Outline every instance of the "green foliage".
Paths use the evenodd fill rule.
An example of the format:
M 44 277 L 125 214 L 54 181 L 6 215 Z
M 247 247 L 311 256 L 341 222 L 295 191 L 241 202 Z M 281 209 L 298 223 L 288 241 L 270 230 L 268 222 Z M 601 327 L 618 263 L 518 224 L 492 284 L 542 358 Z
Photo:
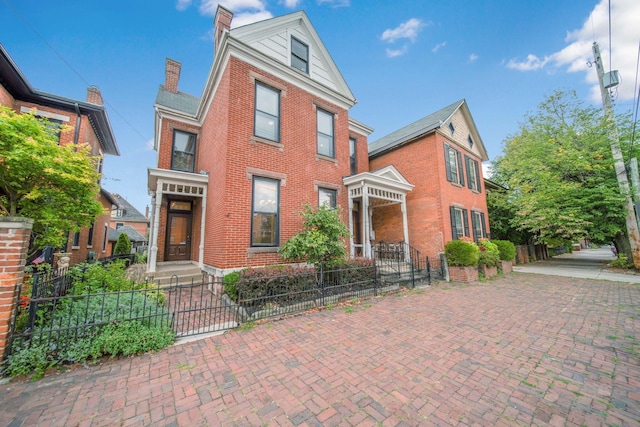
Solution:
M 122 232 L 118 237 L 114 250 L 113 254 L 116 255 L 126 254 L 127 255 L 131 253 L 131 241 L 126 233 Z
M 587 237 L 594 243 L 611 241 L 615 235 L 624 229 L 625 212 L 623 208 L 624 197 L 620 192 L 617 181 L 608 136 L 608 124 L 599 109 L 587 106 L 579 101 L 575 93 L 557 91 L 540 104 L 536 113 L 525 118 L 519 133 L 509 138 L 505 144 L 503 154 L 494 161 L 492 180 L 509 189 L 502 195 L 497 194 L 489 205 L 494 207 L 490 212 L 492 231 L 510 227 L 529 234 L 535 242 L 558 246 Z M 630 125 L 625 116 L 617 126 L 624 154 L 633 153 L 629 148 Z M 508 218 L 498 219 L 496 212 L 501 213 Z M 511 240 L 513 236 L 503 235 L 496 236 Z
M 88 227 L 98 215 L 103 214 L 103 206 L 95 199 L 99 191 L 98 181 L 99 175 L 95 166 L 96 160 L 90 156 L 90 148 L 85 144 L 80 145 L 68 144 L 61 146 L 46 125 L 46 120 L 42 120 L 31 114 L 18 114 L 8 108 L 0 106 L 0 216 L 20 216 L 34 219 L 33 229 L 34 247 L 48 246 L 60 247 L 64 244 L 66 231 L 75 231 L 82 227 Z
M 140 253 L 136 252 L 134 258 L 134 263 L 137 264 L 146 264 L 147 262 L 148 253 L 145 251 L 144 253 Z
M 232 300 L 237 301 L 238 295 L 238 290 L 237 283 L 240 277 L 241 271 L 236 271 L 228 274 L 223 277 L 223 283 L 225 292 Z
M 454 240 L 450 241 L 445 244 L 445 255 L 449 266 L 477 266 L 478 264 L 480 251 L 478 247 L 474 242 L 464 239 Z
M 628 257 L 624 254 L 619 254 L 616 260 L 613 260 L 613 261 L 609 263 L 609 266 L 616 268 L 629 269 L 634 267 L 633 263 L 629 261 Z
M 150 326 L 137 321 L 128 321 L 126 322 L 116 323 L 105 326 L 93 342 L 91 349 L 91 357 L 96 358 L 104 356 L 111 356 L 122 355 L 127 356 L 134 355 L 150 351 L 157 351 L 170 345 L 175 341 L 175 334 L 171 328 L 167 326 Z
M 479 251 L 480 249 L 479 255 L 478 264 L 482 264 L 489 267 L 493 267 L 498 265 L 500 260 L 500 254 L 498 246 L 492 242 L 487 239 L 479 239 L 478 245 Z
M 283 244 L 280 250 L 280 254 L 284 259 L 293 260 L 303 260 L 313 264 L 339 262 L 345 259 L 348 254 L 343 239 L 349 236 L 347 228 L 341 220 L 337 209 L 333 209 L 325 205 L 315 209 L 309 205 L 305 205 L 301 214 L 304 220 L 303 230 Z
M 150 351 L 155 351 L 170 345 L 174 339 L 174 334 L 170 326 L 170 318 L 163 308 L 165 296 L 163 291 L 148 283 L 136 283 L 125 278 L 124 262 L 120 260 L 104 266 L 99 263 L 76 266 L 71 269 L 73 289 L 68 292 L 74 296 L 62 298 L 54 303 L 39 303 L 37 307 L 36 320 L 29 342 L 16 341 L 5 372 L 12 376 L 33 372 L 40 375 L 50 367 L 60 362 L 81 362 L 106 356 L 129 355 Z M 56 339 L 50 343 L 51 329 L 60 330 L 55 332 Z
M 516 252 L 515 245 L 511 242 L 507 240 L 493 240 L 492 238 L 491 242 L 497 246 L 499 251 L 499 259 L 502 261 L 510 261 L 514 260 L 516 256 Z

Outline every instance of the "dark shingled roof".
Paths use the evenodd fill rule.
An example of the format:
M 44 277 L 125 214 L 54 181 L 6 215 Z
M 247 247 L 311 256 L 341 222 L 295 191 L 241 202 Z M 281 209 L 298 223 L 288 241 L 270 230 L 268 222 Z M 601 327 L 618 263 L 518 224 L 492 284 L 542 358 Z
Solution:
M 368 147 L 369 152 L 369 156 L 374 156 L 402 144 L 402 143 L 439 128 L 466 100 L 462 99 L 427 116 L 422 118 L 417 121 L 406 126 L 380 139 L 370 143 Z
M 120 234 L 125 233 L 129 238 L 130 242 L 147 242 L 147 239 L 130 226 L 124 226 L 116 230 L 112 229 L 114 228 L 109 228 L 108 241 L 117 241 Z
M 195 115 L 199 106 L 200 98 L 183 92 L 173 93 L 165 90 L 164 85 L 160 85 L 157 95 L 155 103 L 161 105 L 170 109 L 186 113 L 191 115 Z
M 121 216 L 111 218 L 112 221 L 120 221 L 125 222 L 129 221 L 134 222 L 144 222 L 148 223 L 149 219 L 147 218 L 141 213 L 123 197 L 113 192 L 112 197 L 117 200 L 115 204 L 121 209 L 124 210 L 123 215 Z

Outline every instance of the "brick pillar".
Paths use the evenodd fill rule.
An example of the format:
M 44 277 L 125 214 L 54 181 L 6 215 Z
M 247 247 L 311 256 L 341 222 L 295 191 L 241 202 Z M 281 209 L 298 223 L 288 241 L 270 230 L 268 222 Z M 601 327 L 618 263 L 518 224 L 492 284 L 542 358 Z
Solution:
M 12 217 L 0 217 L 0 360 L 3 360 L 8 343 L 11 321 L 18 298 L 18 290 L 23 278 L 27 252 L 33 223 L 32 219 Z

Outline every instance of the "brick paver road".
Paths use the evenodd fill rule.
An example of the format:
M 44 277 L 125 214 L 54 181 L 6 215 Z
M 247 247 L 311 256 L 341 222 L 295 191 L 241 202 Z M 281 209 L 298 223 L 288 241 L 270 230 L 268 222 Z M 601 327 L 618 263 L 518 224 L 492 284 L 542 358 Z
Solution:
M 640 425 L 640 285 L 517 273 L 469 286 L 442 284 L 428 289 L 366 300 L 347 310 L 343 307 L 294 317 L 177 346 L 155 354 L 82 368 L 34 382 L 0 385 L 0 425 L 181 425 L 364 425 L 550 425 L 555 426 Z

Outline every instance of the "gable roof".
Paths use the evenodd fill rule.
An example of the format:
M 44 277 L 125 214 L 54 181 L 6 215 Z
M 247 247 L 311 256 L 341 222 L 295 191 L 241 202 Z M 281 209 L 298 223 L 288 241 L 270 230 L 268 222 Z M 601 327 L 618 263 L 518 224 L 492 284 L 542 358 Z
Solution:
M 103 106 L 98 105 L 83 101 L 75 100 L 37 90 L 32 87 L 1 43 L 0 45 L 0 82 L 15 99 L 75 113 L 77 111 L 86 116 L 94 130 L 104 153 L 119 156 L 119 151 L 106 110 Z
M 305 43 L 309 45 L 309 74 L 298 72 L 303 76 L 311 79 L 338 93 L 355 104 L 355 98 L 344 78 L 305 12 L 299 11 L 234 28 L 230 30 L 230 37 L 239 41 L 282 63 L 296 73 L 299 73 L 289 65 L 290 59 L 289 42 L 292 35 Z
M 149 223 L 149 219 L 147 218 L 141 213 L 131 204 L 123 197 L 118 194 L 114 193 L 112 195 L 116 201 L 115 205 L 116 204 L 123 212 L 122 216 L 118 216 L 116 217 L 112 216 L 110 220 L 116 221 L 129 222 L 142 222 Z
M 471 116 L 465 99 L 461 99 L 443 108 L 389 134 L 377 140 L 370 143 L 368 147 L 369 153 L 369 157 L 375 157 L 411 141 L 418 137 L 435 131 L 441 128 L 448 123 L 452 116 L 460 109 L 474 135 L 473 136 L 474 142 L 478 144 L 484 161 L 489 159 L 472 117 Z

